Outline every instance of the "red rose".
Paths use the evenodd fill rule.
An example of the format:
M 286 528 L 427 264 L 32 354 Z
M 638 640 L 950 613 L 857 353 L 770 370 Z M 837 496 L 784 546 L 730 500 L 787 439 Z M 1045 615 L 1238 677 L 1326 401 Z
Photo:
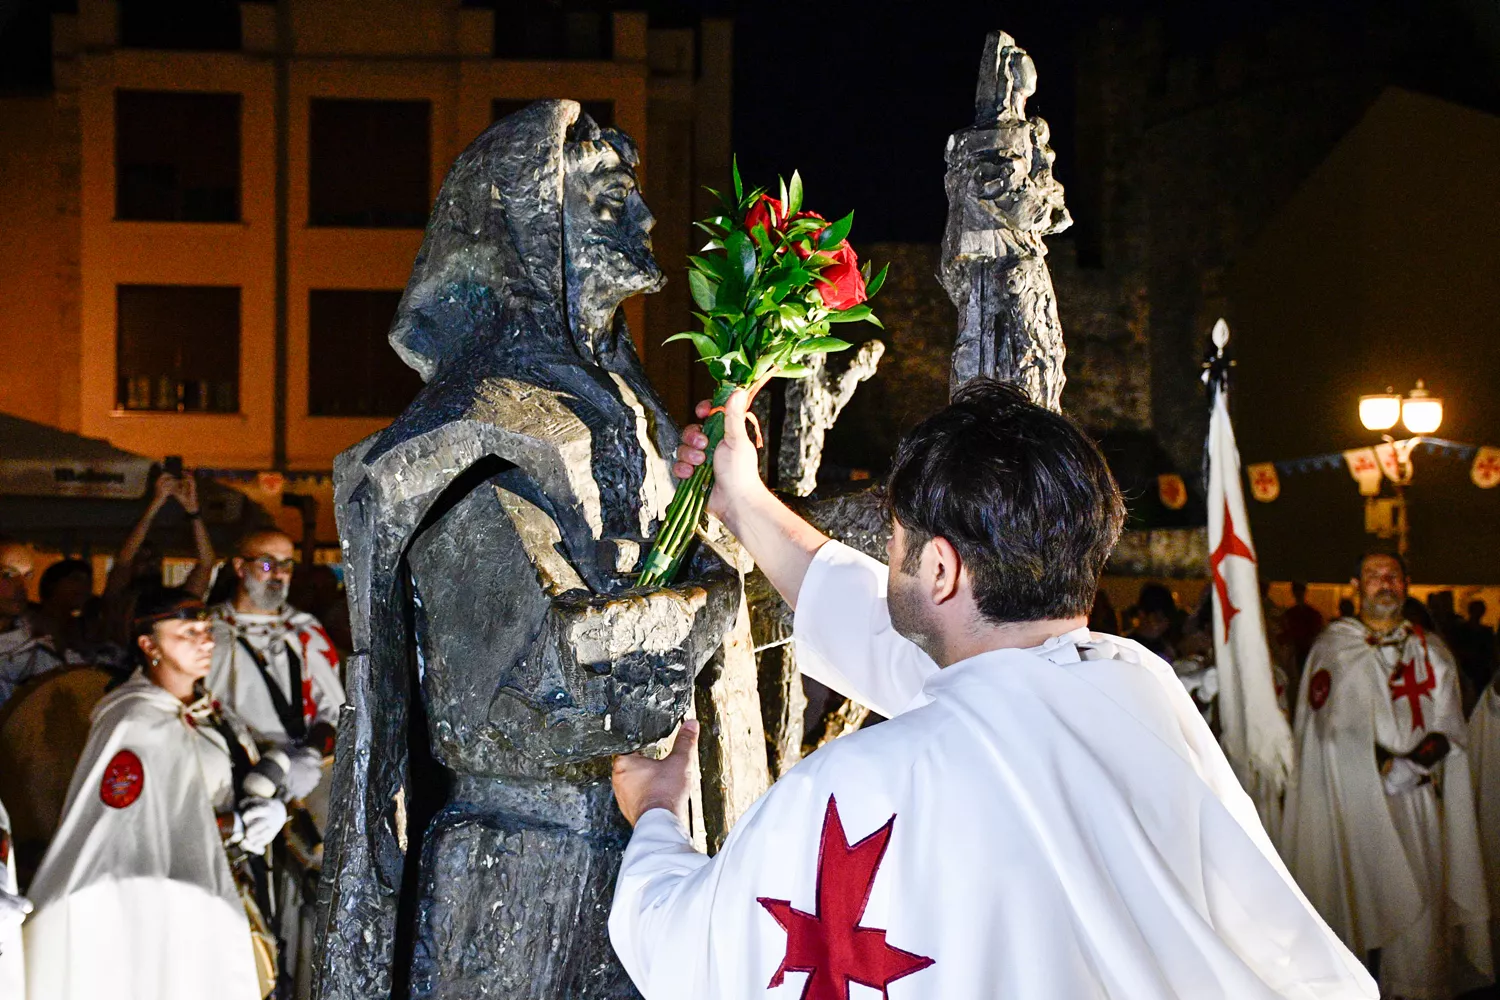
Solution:
M 764 225 L 769 235 L 773 234 L 784 223 L 784 207 L 778 199 L 762 194 L 747 212 L 744 222 L 747 231 L 753 234 L 758 225 Z
M 826 308 L 833 311 L 841 311 L 862 303 L 867 299 L 865 280 L 859 269 L 857 256 L 848 242 L 844 240 L 838 247 L 820 252 L 832 258 L 832 262 L 821 269 L 815 286 L 821 297 Z

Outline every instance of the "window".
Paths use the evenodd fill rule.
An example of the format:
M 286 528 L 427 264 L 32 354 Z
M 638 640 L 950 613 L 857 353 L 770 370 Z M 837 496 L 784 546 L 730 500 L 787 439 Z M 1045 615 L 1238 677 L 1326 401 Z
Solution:
M 608 3 L 573 0 L 497 0 L 495 5 L 494 55 L 503 59 L 562 59 L 607 60 L 612 57 L 613 25 Z
M 117 407 L 124 410 L 229 413 L 238 412 L 240 321 L 240 291 L 239 287 L 125 285 L 117 286 Z
M 313 226 L 419 228 L 425 226 L 430 206 L 430 104 L 426 101 L 396 101 L 313 99 L 310 114 L 310 221 Z
M 224 94 L 119 90 L 115 95 L 116 147 L 116 217 L 121 220 L 144 221 L 235 222 L 240 218 L 240 94 Z
M 423 386 L 420 377 L 402 361 L 386 339 L 402 294 L 401 290 L 311 290 L 309 306 L 309 415 L 327 417 L 393 417 L 400 414 Z
M 232 0 L 121 0 L 118 6 L 121 46 L 129 48 L 209 51 L 235 51 L 241 47 L 241 18 L 238 1 Z
M 614 100 L 581 100 L 580 104 L 584 113 L 588 114 L 600 127 L 612 127 L 614 123 Z M 530 105 L 535 99 L 497 99 L 492 102 L 492 121 L 497 121 Z

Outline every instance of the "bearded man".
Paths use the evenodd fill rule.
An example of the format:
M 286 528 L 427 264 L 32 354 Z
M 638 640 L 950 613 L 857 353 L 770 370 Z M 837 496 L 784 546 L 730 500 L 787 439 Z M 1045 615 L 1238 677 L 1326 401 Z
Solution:
M 1287 793 L 1282 849 L 1293 874 L 1320 912 L 1355 953 L 1366 957 L 1386 996 L 1423 1000 L 1441 1000 L 1492 980 L 1488 915 L 1458 678 L 1454 658 L 1441 639 L 1402 617 L 1408 582 L 1404 560 L 1389 554 L 1368 554 L 1358 563 L 1359 616 L 1334 620 L 1312 646 L 1301 681 L 1296 719 L 1300 771 Z
M 212 608 L 215 641 L 212 668 L 207 681 L 208 690 L 246 723 L 260 749 L 285 751 L 289 761 L 281 793 L 287 801 L 327 795 L 326 764 L 333 751 L 339 712 L 345 700 L 337 653 L 325 629 L 315 617 L 288 605 L 287 596 L 295 564 L 293 540 L 280 530 L 257 530 L 244 537 L 229 567 L 237 578 L 235 597 Z M 305 941 L 310 941 L 313 923 L 311 901 L 315 894 L 315 854 L 304 849 L 294 854 L 280 838 L 275 844 L 278 878 L 275 913 L 269 915 L 277 927 L 284 978 L 289 985 L 300 984 L 287 995 L 308 996 L 311 972 Z

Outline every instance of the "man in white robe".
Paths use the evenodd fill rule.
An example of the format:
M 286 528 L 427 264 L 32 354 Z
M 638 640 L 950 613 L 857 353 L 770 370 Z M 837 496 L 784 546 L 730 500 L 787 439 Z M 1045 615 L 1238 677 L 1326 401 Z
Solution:
M 1407 586 L 1405 564 L 1393 555 L 1371 554 L 1360 563 L 1361 617 L 1336 619 L 1315 641 L 1305 665 L 1296 716 L 1300 771 L 1287 796 L 1281 848 L 1291 870 L 1324 917 L 1356 954 L 1372 956 L 1384 995 L 1416 1000 L 1443 1000 L 1493 979 L 1487 924 L 1488 912 L 1466 746 L 1468 742 L 1455 661 L 1442 640 L 1401 617 Z
M 9 1000 L 26 1000 L 25 968 L 21 926 L 31 908 L 31 903 L 19 894 L 9 818 L 4 806 L 0 802 L 0 997 Z
M 287 799 L 326 803 L 338 715 L 346 697 L 339 675 L 339 657 L 326 630 L 315 617 L 286 603 L 295 561 L 292 539 L 281 531 L 263 529 L 245 537 L 230 565 L 238 580 L 234 598 L 214 608 L 216 650 L 207 688 L 249 726 L 259 746 L 286 751 L 290 762 L 283 793 Z M 311 992 L 310 946 L 314 921 L 311 904 L 316 876 L 311 849 L 287 850 L 283 840 L 277 846 L 276 912 L 267 915 L 276 928 L 288 997 L 306 998 Z
M 0 706 L 4 705 L 21 684 L 61 665 L 62 659 L 56 652 L 49 638 L 35 634 L 28 619 L 28 586 L 34 571 L 33 556 L 29 547 L 19 543 L 0 541 Z
M 696 724 L 687 723 L 667 759 L 619 758 L 615 770 L 616 800 L 636 829 L 622 863 L 609 927 L 616 952 L 647 1000 L 786 998 L 849 1000 L 860 997 L 1033 1000 L 1111 998 L 1374 998 L 1375 984 L 1304 898 L 1281 863 L 1215 740 L 1169 666 L 1137 644 L 1085 628 L 1099 573 L 1120 529 L 1124 505 L 1096 447 L 1066 419 L 1034 405 L 1012 387 L 980 380 L 904 440 L 890 476 L 891 569 L 817 533 L 761 486 L 743 427 L 744 395 L 729 400 L 712 505 L 796 610 L 797 660 L 808 675 L 890 717 L 890 721 L 836 741 L 790 771 L 747 813 L 712 860 L 693 850 L 683 822 Z M 676 471 L 681 477 L 702 459 L 703 435 L 689 427 Z
M 1484 858 L 1489 902 L 1492 952 L 1500 942 L 1500 880 L 1500 686 L 1500 673 L 1484 690 L 1469 719 L 1469 743 L 1472 760 L 1471 769 L 1475 793 L 1475 809 L 1481 840 L 1481 853 Z

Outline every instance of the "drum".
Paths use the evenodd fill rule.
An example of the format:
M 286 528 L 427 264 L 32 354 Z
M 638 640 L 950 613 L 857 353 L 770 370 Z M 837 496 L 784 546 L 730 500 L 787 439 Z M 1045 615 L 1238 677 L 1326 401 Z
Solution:
M 0 797 L 11 817 L 13 839 L 22 889 L 26 887 L 59 823 L 72 777 L 87 741 L 92 710 L 102 697 L 113 675 L 95 666 L 66 666 L 32 679 L 18 688 L 0 710 Z

